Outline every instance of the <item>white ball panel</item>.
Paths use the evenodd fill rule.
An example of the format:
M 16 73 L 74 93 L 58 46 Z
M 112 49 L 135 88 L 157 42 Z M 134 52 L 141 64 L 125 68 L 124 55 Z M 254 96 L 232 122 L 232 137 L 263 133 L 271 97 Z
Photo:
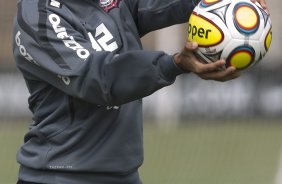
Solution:
M 228 28 L 229 28 L 231 33 L 232 33 L 232 37 L 238 39 L 244 39 L 247 37 L 249 38 L 247 39 L 258 40 L 260 36 L 260 32 L 263 31 L 264 18 L 263 17 L 258 7 L 253 3 L 248 0 L 237 0 L 239 1 L 234 1 L 229 7 L 226 14 L 226 20 Z M 244 2 L 252 5 L 256 10 L 258 14 L 260 23 L 258 30 L 254 33 L 249 35 L 243 34 L 240 32 L 239 32 L 234 23 L 234 16 L 233 12 L 235 7 L 238 3 L 244 3 Z

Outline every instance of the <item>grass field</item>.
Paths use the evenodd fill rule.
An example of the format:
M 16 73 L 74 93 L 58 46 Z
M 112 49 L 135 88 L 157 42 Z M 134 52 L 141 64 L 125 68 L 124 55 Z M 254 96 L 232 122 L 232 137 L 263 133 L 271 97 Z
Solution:
M 271 122 L 261 120 L 257 121 L 243 121 L 242 120 L 233 122 L 227 121 L 218 122 L 212 121 L 189 121 L 182 124 L 169 130 L 160 128 L 154 123 L 146 123 L 144 127 L 145 160 L 144 164 L 140 170 L 142 179 L 145 184 L 279 184 L 275 180 L 278 168 L 282 143 L 282 120 L 276 120 Z M 1 147 L 0 154 L 0 184 L 15 184 L 17 176 L 18 165 L 15 161 L 16 150 L 22 142 L 24 134 L 27 128 L 25 121 L 20 122 L 0 121 L 0 143 Z

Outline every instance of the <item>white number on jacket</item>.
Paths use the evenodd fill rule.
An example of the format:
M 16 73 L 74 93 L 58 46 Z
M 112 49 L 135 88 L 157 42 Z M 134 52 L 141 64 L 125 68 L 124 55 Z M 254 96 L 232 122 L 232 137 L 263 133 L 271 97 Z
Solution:
M 113 36 L 109 31 L 106 26 L 102 23 L 96 29 L 95 37 L 93 37 L 92 33 L 89 32 L 88 35 L 92 44 L 93 49 L 96 51 L 103 51 L 101 50 L 113 52 L 114 51 L 118 48 L 116 41 L 109 43 L 113 38 Z M 96 38 L 101 37 L 98 39 Z

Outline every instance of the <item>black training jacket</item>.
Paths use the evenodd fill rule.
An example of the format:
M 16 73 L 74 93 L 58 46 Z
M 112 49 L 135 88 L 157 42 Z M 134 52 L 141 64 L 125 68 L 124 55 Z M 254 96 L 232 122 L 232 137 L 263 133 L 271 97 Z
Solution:
M 151 94 L 157 90 L 174 82 L 177 75 L 184 73 L 173 63 L 173 57 L 163 52 L 142 50 L 140 38 L 148 32 L 187 21 L 195 5 L 192 0 L 19 0 L 17 4 L 18 8 L 14 23 L 13 42 L 13 49 L 15 61 L 25 80 L 30 94 L 28 101 L 30 110 L 33 115 L 33 121 L 24 139 L 24 143 L 18 151 L 17 160 L 21 164 L 19 178 L 26 181 L 51 184 L 127 184 L 140 183 L 137 170 L 143 161 L 142 118 L 142 98 Z

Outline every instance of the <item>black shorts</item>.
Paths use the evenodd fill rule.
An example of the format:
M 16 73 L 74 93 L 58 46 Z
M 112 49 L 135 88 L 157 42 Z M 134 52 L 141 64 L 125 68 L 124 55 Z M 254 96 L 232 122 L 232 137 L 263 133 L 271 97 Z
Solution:
M 41 183 L 28 182 L 20 180 L 18 180 L 17 184 L 39 184 Z

